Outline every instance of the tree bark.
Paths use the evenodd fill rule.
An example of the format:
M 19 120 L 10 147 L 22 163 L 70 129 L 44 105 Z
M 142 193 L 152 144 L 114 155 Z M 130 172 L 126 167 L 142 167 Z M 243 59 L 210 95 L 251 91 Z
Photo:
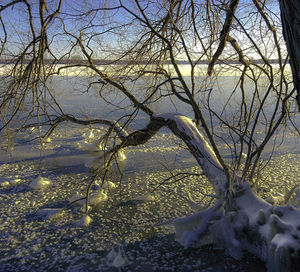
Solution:
M 290 64 L 293 76 L 294 85 L 297 91 L 297 95 L 296 98 L 299 110 L 300 112 L 300 0 L 279 0 L 281 13 L 281 18 L 283 29 L 284 38 L 286 42 L 287 48 L 290 58 Z

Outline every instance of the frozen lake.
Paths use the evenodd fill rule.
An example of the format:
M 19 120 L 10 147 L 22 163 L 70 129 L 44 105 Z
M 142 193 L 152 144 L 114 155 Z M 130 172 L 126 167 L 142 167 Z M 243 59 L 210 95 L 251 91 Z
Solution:
M 257 262 L 257 271 L 263 271 L 263 265 L 248 255 L 242 263 L 223 256 L 223 250 L 207 248 L 197 256 L 193 253 L 188 253 L 174 241 L 171 235 L 174 231 L 171 222 L 174 218 L 189 215 L 209 205 L 213 191 L 206 179 L 199 175 L 201 171 L 194 160 L 179 141 L 167 129 L 163 129 L 144 146 L 128 148 L 125 153 L 126 158 L 118 160 L 123 171 L 122 176 L 114 166 L 108 180 L 116 185 L 106 188 L 107 199 L 93 205 L 90 214 L 92 221 L 86 228 L 78 224 L 83 215 L 82 210 L 83 204 L 69 205 L 69 200 L 77 194 L 84 195 L 94 173 L 84 165 L 93 157 L 83 146 L 98 140 L 103 130 L 100 126 L 92 128 L 71 124 L 64 124 L 55 131 L 41 151 L 38 143 L 28 141 L 37 131 L 28 131 L 20 132 L 13 147 L 5 152 L 7 144 L 5 137 L 1 136 L 0 177 L 0 271 L 117 271 L 107 255 L 113 246 L 121 248 L 127 265 L 123 267 L 124 271 L 244 271 Z M 294 163 L 300 160 L 300 141 L 296 134 L 287 129 L 268 166 L 263 170 L 258 192 L 263 198 L 275 194 L 284 194 L 300 181 L 300 168 Z M 79 116 L 116 119 L 127 105 L 123 98 L 112 93 L 108 93 L 109 102 L 116 104 L 121 108 L 112 112 L 109 103 L 100 103 L 96 98 L 98 89 L 93 88 L 87 93 L 81 93 L 81 82 L 73 78 L 57 78 L 52 79 L 52 87 L 61 100 L 64 109 Z M 188 108 L 173 104 L 161 102 L 157 107 L 159 112 L 177 111 L 192 117 Z M 50 187 L 43 189 L 32 189 L 29 185 L 39 175 L 52 181 Z M 148 121 L 141 113 L 131 127 L 135 129 L 140 128 Z M 223 78 L 222 85 L 224 95 L 232 87 L 233 78 Z M 224 99 L 220 96 L 214 96 L 215 105 L 223 103 Z M 222 146 L 222 151 L 230 161 L 230 153 Z M 214 256 L 207 256 L 207 250 L 214 250 Z M 273 151 L 271 145 L 267 150 L 266 157 Z M 62 211 L 56 215 L 57 208 Z M 97 181 L 93 189 L 97 190 Z M 87 78 L 82 78 L 82 85 Z

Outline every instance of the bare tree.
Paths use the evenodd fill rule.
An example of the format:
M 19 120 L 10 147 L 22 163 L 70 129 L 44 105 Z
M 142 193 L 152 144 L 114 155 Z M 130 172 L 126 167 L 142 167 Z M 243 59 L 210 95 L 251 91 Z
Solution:
M 41 0 L 38 5 L 26 0 L 20 0 L 1 5 L 1 56 L 10 61 L 11 69 L 2 80 L 5 88 L 1 90 L 1 132 L 9 137 L 23 129 L 37 126 L 41 143 L 65 121 L 85 125 L 100 124 L 108 128 L 100 140 L 109 147 L 104 155 L 105 167 L 96 172 L 105 180 L 107 170 L 120 151 L 125 148 L 144 144 L 163 127 L 167 127 L 184 142 L 213 188 L 218 199 L 212 207 L 193 216 L 175 221 L 177 240 L 186 246 L 209 241 L 223 245 L 231 256 L 238 259 L 242 257 L 242 250 L 248 250 L 267 262 L 269 271 L 287 271 L 294 262 L 299 262 L 300 237 L 298 211 L 291 207 L 272 205 L 257 197 L 251 189 L 260 185 L 259 173 L 264 164 L 262 155 L 267 145 L 272 145 L 274 137 L 288 122 L 293 127 L 294 93 L 288 71 L 287 53 L 283 45 L 280 19 L 274 1 L 262 1 L 240 2 L 236 0 L 226 1 L 181 1 L 177 0 L 161 1 L 107 1 L 103 4 L 78 1 L 74 7 L 63 6 L 63 0 L 48 2 Z M 106 114 L 97 118 L 81 118 L 65 110 L 56 94 L 49 86 L 48 82 L 54 75 L 84 73 L 93 79 L 87 83 L 82 92 L 87 92 L 95 85 L 99 90 L 99 98 L 115 110 L 121 107 L 109 98 L 108 91 L 124 97 L 127 114 L 120 114 L 117 121 L 105 119 Z M 231 91 L 219 102 L 216 98 L 220 95 L 215 87 L 221 75 L 236 75 L 237 81 Z M 22 14 L 22 18 L 27 25 L 18 37 L 12 35 L 14 29 L 6 19 L 12 7 Z M 184 106 L 190 113 L 188 117 L 179 113 L 157 112 L 156 105 L 167 101 L 172 102 L 179 108 Z M 148 122 L 144 128 L 130 132 L 133 121 L 140 116 L 147 116 Z M 231 162 L 225 159 L 220 142 L 232 153 Z M 72 61 L 72 57 L 79 52 L 83 59 Z M 92 182 L 87 191 L 87 202 Z M 246 161 L 241 160 L 246 153 Z M 188 69 L 184 72 L 183 63 Z

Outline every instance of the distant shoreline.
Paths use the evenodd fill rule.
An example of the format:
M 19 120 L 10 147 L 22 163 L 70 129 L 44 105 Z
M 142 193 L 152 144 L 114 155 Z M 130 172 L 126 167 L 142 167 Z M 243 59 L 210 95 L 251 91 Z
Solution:
M 114 60 L 98 59 L 94 59 L 93 62 L 96 65 L 138 65 L 149 64 L 149 65 L 158 64 L 155 62 L 146 60 L 137 62 L 122 60 Z M 61 59 L 63 60 L 43 59 L 44 64 L 78 64 L 88 64 L 88 60 L 84 60 L 74 59 L 67 60 Z M 0 64 L 4 65 L 7 64 L 28 64 L 32 61 L 28 59 L 21 61 L 18 59 L 0 59 Z M 218 60 L 215 64 L 243 64 L 238 60 Z M 250 63 L 257 64 L 265 64 L 264 60 L 260 59 L 255 59 L 253 60 L 249 60 Z M 175 62 L 179 65 L 190 65 L 189 61 L 183 60 L 179 60 Z M 200 65 L 207 65 L 211 62 L 208 60 L 203 60 L 193 64 Z M 281 62 L 277 59 L 270 59 L 266 61 L 270 64 L 278 64 Z M 160 64 L 172 65 L 171 61 L 166 61 Z

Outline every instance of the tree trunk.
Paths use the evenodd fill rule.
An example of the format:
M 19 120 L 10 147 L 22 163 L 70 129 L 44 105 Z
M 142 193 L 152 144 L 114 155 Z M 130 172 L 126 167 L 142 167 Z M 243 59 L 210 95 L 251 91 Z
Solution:
M 176 220 L 174 222 L 177 240 L 186 247 L 196 245 L 202 245 L 208 243 L 214 243 L 219 246 L 223 246 L 228 254 L 237 259 L 241 258 L 244 250 L 251 252 L 267 263 L 268 271 L 277 272 L 282 272 L 293 271 L 293 266 L 300 265 L 299 259 L 300 255 L 300 212 L 291 206 L 283 207 L 270 204 L 255 195 L 247 182 L 241 183 L 241 178 L 237 176 L 232 177 L 235 188 L 235 193 L 230 200 L 232 205 L 227 205 L 227 196 L 232 194 L 227 193 L 226 176 L 212 149 L 192 120 L 184 116 L 177 114 L 163 114 L 154 117 L 164 120 L 171 131 L 185 142 L 191 153 L 196 158 L 204 173 L 214 188 L 219 199 L 214 206 L 190 217 Z
M 279 0 L 281 13 L 281 18 L 283 29 L 284 38 L 286 42 L 288 51 L 290 58 L 290 64 L 293 76 L 294 85 L 297 91 L 297 95 L 296 98 L 299 110 L 300 112 L 300 0 Z

